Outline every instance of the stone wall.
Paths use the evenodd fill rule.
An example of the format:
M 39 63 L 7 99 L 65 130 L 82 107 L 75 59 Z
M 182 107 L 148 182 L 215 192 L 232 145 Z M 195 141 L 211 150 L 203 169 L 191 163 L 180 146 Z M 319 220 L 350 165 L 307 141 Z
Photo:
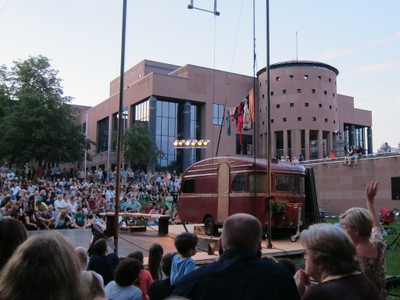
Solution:
M 366 207 L 365 192 L 365 187 L 366 183 L 372 180 L 377 180 L 380 182 L 379 189 L 376 199 L 376 208 L 378 212 L 383 207 L 390 209 L 396 208 L 400 210 L 400 200 L 392 200 L 392 196 L 391 177 L 400 177 L 400 153 L 388 155 L 383 155 L 365 158 L 358 160 L 358 167 L 353 167 L 345 166 L 342 159 L 332 160 L 322 160 L 315 162 L 306 162 L 303 164 L 307 167 L 313 168 L 315 177 L 319 206 L 326 211 L 327 216 L 333 215 L 337 215 L 349 208 L 355 206 Z

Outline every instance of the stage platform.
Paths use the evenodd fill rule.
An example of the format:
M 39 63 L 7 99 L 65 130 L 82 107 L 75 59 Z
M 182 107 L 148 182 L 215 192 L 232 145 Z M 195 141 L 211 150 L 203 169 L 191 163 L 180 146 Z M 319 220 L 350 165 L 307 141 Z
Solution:
M 158 243 L 162 245 L 164 249 L 164 253 L 175 252 L 174 239 L 178 234 L 185 231 L 185 226 L 188 232 L 197 233 L 203 224 L 172 225 L 170 224 L 168 228 L 168 234 L 160 234 L 158 231 L 158 226 L 147 226 L 146 231 L 128 232 L 120 232 L 118 240 L 118 250 L 117 252 L 120 257 L 125 257 L 130 253 L 138 250 L 142 251 L 145 258 L 145 265 L 147 262 L 148 250 L 153 243 Z M 304 250 L 299 241 L 293 242 L 290 241 L 290 236 L 286 236 L 272 239 L 272 247 L 268 249 L 268 241 L 262 241 L 262 257 L 277 257 L 299 255 L 303 254 Z M 199 265 L 209 263 L 218 259 L 218 236 L 212 237 L 198 234 L 199 242 L 197 254 L 193 258 Z M 90 229 L 67 229 L 65 230 L 55 230 L 62 234 L 75 247 L 79 246 L 88 248 L 91 240 L 92 234 Z M 115 247 L 114 238 L 108 238 L 109 252 L 114 252 Z M 211 240 L 215 245 L 214 254 L 208 254 L 208 246 Z M 29 231 L 29 235 L 43 234 L 46 231 Z

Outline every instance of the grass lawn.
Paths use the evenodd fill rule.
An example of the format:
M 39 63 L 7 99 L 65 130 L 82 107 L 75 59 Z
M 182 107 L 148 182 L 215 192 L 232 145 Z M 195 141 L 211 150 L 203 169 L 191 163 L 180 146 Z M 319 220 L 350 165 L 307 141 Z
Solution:
M 390 247 L 392 245 L 387 252 L 386 258 L 387 264 L 387 275 L 393 275 L 400 276 L 400 237 L 398 240 L 397 238 L 400 234 L 400 226 L 399 222 L 392 222 L 390 225 L 396 229 L 396 234 L 385 235 L 385 239 Z M 400 299 L 400 286 L 399 286 L 388 289 L 388 299 Z M 397 239 L 394 245 L 393 241 Z

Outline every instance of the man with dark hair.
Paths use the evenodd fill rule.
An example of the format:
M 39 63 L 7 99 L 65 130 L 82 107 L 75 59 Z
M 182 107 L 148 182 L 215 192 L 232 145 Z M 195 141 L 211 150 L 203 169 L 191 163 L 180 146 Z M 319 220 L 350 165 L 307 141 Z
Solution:
M 142 293 L 140 289 L 133 284 L 138 277 L 141 270 L 141 263 L 137 259 L 131 258 L 126 258 L 121 260 L 117 267 L 115 271 L 115 280 L 110 282 L 105 288 L 106 297 L 109 299 L 128 300 L 142 300 Z
M 248 214 L 241 213 L 230 216 L 225 220 L 220 241 L 220 246 L 222 253 L 218 261 L 200 268 L 184 276 L 173 285 L 173 290 L 172 294 L 182 296 L 191 299 L 205 299 L 209 300 L 216 299 L 252 299 L 256 300 L 265 298 L 272 299 L 300 299 L 293 277 L 289 272 L 286 267 L 270 260 L 261 259 L 259 256 L 261 249 L 262 226 L 258 219 L 253 216 Z

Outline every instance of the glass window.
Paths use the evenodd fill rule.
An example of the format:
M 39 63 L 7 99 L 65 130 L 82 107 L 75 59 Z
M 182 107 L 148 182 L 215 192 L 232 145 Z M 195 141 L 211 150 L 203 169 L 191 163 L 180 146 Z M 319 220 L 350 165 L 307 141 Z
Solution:
M 246 188 L 246 184 L 245 175 L 243 174 L 239 174 L 237 175 L 236 175 L 232 182 L 232 192 L 244 192 Z
M 294 175 L 288 175 L 279 174 L 275 175 L 275 190 L 278 191 L 294 192 L 297 191 L 296 184 L 296 176 Z
M 195 193 L 195 181 L 194 179 L 184 180 L 182 187 L 182 193 Z
M 109 136 L 108 127 L 109 127 L 108 122 L 109 122 L 109 118 L 108 117 L 104 119 L 99 121 L 98 122 L 97 127 L 98 125 L 97 147 L 97 153 L 108 150 L 108 140 Z
M 267 174 L 256 174 L 254 177 L 254 174 L 249 174 L 249 192 L 267 192 L 267 185 L 268 179 Z M 255 177 L 255 181 L 254 183 L 254 179 Z
M 212 107 L 212 124 L 215 125 L 223 125 L 224 123 L 224 105 L 218 104 L 213 104 Z

